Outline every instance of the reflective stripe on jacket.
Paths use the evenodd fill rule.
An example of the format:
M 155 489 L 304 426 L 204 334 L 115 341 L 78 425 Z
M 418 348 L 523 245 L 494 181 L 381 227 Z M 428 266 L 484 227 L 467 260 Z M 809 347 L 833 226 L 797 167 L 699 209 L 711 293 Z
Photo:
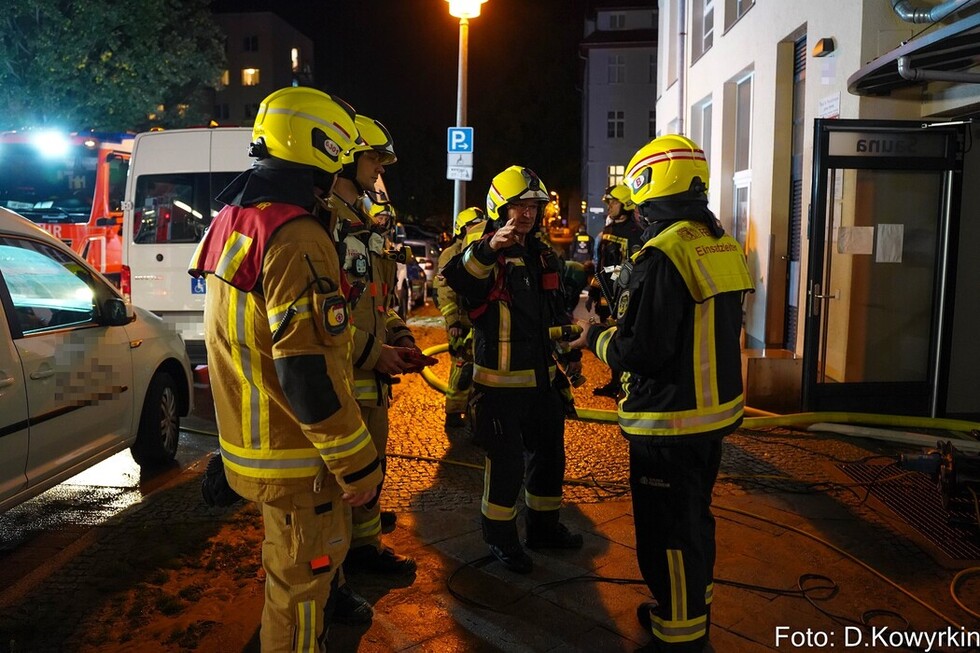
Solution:
M 474 243 L 452 258 L 442 269 L 442 276 L 468 308 L 473 327 L 474 357 L 474 383 L 493 388 L 546 388 L 553 382 L 556 372 L 554 346 L 548 335 L 549 327 L 570 322 L 561 291 L 561 263 L 549 248 L 530 235 L 528 248 L 515 247 L 499 252 L 493 251 L 488 244 L 493 234 L 486 234 L 482 239 Z
M 439 270 L 433 282 L 438 297 L 439 309 L 446 322 L 447 328 L 457 324 L 467 328 L 471 326 L 468 312 L 459 305 L 456 292 L 449 286 L 442 274 L 442 270 L 451 259 L 463 250 L 463 238 L 459 237 L 453 240 L 440 255 L 438 261 Z
M 633 258 L 633 266 L 615 308 L 617 327 L 590 329 L 589 344 L 598 357 L 615 369 L 623 371 L 624 398 L 619 405 L 619 424 L 627 437 L 655 437 L 667 443 L 673 437 L 729 433 L 741 423 L 743 412 L 740 343 L 742 316 L 742 295 L 753 286 L 740 246 L 728 235 L 716 240 L 701 223 L 680 220 L 651 238 Z
M 206 268 L 205 334 L 211 382 L 226 474 L 233 489 L 247 499 L 264 502 L 313 488 L 316 477 L 323 477 L 326 497 L 343 491 L 360 492 L 376 486 L 382 478 L 379 459 L 353 396 L 350 366 L 351 336 L 345 301 L 339 290 L 339 265 L 336 250 L 324 227 L 310 215 L 288 219 L 273 233 L 266 233 L 256 291 L 245 292 L 225 282 Z M 239 224 L 260 224 L 262 217 L 257 208 L 227 207 L 214 219 L 220 233 L 233 233 L 220 225 L 232 214 L 248 217 Z M 212 253 L 226 250 L 228 241 L 210 240 L 203 260 L 216 260 Z M 262 231 L 245 228 L 233 231 L 255 240 Z
M 390 384 L 377 375 L 374 369 L 381 354 L 383 345 L 389 344 L 406 335 L 411 336 L 411 331 L 393 309 L 394 288 L 397 276 L 397 263 L 385 254 L 384 237 L 366 227 L 366 220 L 336 196 L 331 196 L 330 206 L 348 226 L 344 243 L 348 261 L 343 271 L 349 284 L 360 288 L 356 301 L 352 299 L 351 319 L 353 327 L 353 346 L 352 355 L 355 397 L 361 405 L 370 406 L 385 405 Z M 363 260 L 363 269 L 358 269 L 350 264 L 353 249 Z

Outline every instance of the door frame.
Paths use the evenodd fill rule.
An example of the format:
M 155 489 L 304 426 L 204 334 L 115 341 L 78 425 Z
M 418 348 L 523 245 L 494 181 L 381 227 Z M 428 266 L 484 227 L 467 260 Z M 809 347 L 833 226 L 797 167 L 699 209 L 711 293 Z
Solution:
M 959 228 L 965 124 L 921 121 L 891 121 L 842 119 L 815 119 L 814 124 L 812 179 L 807 236 L 809 243 L 804 321 L 802 404 L 805 411 L 828 410 L 940 416 L 945 409 L 949 377 L 949 363 L 956 267 L 956 238 Z M 831 170 L 933 171 L 942 173 L 942 189 L 936 253 L 927 380 L 923 382 L 847 382 L 831 384 L 821 383 L 818 378 L 823 341 L 821 325 L 830 293 L 820 291 L 826 271 L 825 255 L 828 236 L 829 176 Z M 889 136 L 894 147 L 886 154 L 872 148 L 861 149 L 860 143 L 888 142 Z M 868 139 L 858 139 L 855 135 L 869 135 Z M 899 144 L 912 147 L 900 151 Z

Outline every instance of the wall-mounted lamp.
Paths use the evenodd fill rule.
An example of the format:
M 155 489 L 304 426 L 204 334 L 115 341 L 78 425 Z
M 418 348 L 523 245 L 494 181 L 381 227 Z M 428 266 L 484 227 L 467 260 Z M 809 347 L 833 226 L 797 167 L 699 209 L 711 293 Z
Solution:
M 824 57 L 832 54 L 835 50 L 835 42 L 833 37 L 826 37 L 818 40 L 813 48 L 812 55 L 815 57 Z

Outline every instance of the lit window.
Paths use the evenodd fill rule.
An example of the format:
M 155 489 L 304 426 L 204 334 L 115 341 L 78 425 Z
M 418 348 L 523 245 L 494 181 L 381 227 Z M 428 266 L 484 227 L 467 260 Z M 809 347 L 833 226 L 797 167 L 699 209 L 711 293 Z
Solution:
M 220 80 L 220 88 L 227 88 L 230 84 L 230 71 L 226 68 L 222 73 Z
M 607 186 L 613 186 L 622 184 L 625 172 L 625 165 L 609 165 L 607 171 Z
M 625 122 L 624 111 L 609 111 L 607 115 L 607 138 L 624 138 Z
M 608 83 L 613 84 L 625 83 L 625 56 L 618 54 L 608 56 Z
M 291 68 L 292 72 L 299 72 L 301 66 L 300 55 L 299 49 L 294 47 L 290 50 Z
M 257 86 L 260 81 L 260 70 L 256 68 L 244 68 L 241 72 L 242 86 Z

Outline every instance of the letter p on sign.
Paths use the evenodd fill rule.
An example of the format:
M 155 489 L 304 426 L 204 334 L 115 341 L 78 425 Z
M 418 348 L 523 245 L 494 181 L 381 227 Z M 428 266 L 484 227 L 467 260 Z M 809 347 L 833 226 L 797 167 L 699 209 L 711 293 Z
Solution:
M 473 127 L 450 127 L 448 130 L 448 138 L 447 149 L 449 153 L 454 153 L 458 152 L 471 153 L 473 150 Z

